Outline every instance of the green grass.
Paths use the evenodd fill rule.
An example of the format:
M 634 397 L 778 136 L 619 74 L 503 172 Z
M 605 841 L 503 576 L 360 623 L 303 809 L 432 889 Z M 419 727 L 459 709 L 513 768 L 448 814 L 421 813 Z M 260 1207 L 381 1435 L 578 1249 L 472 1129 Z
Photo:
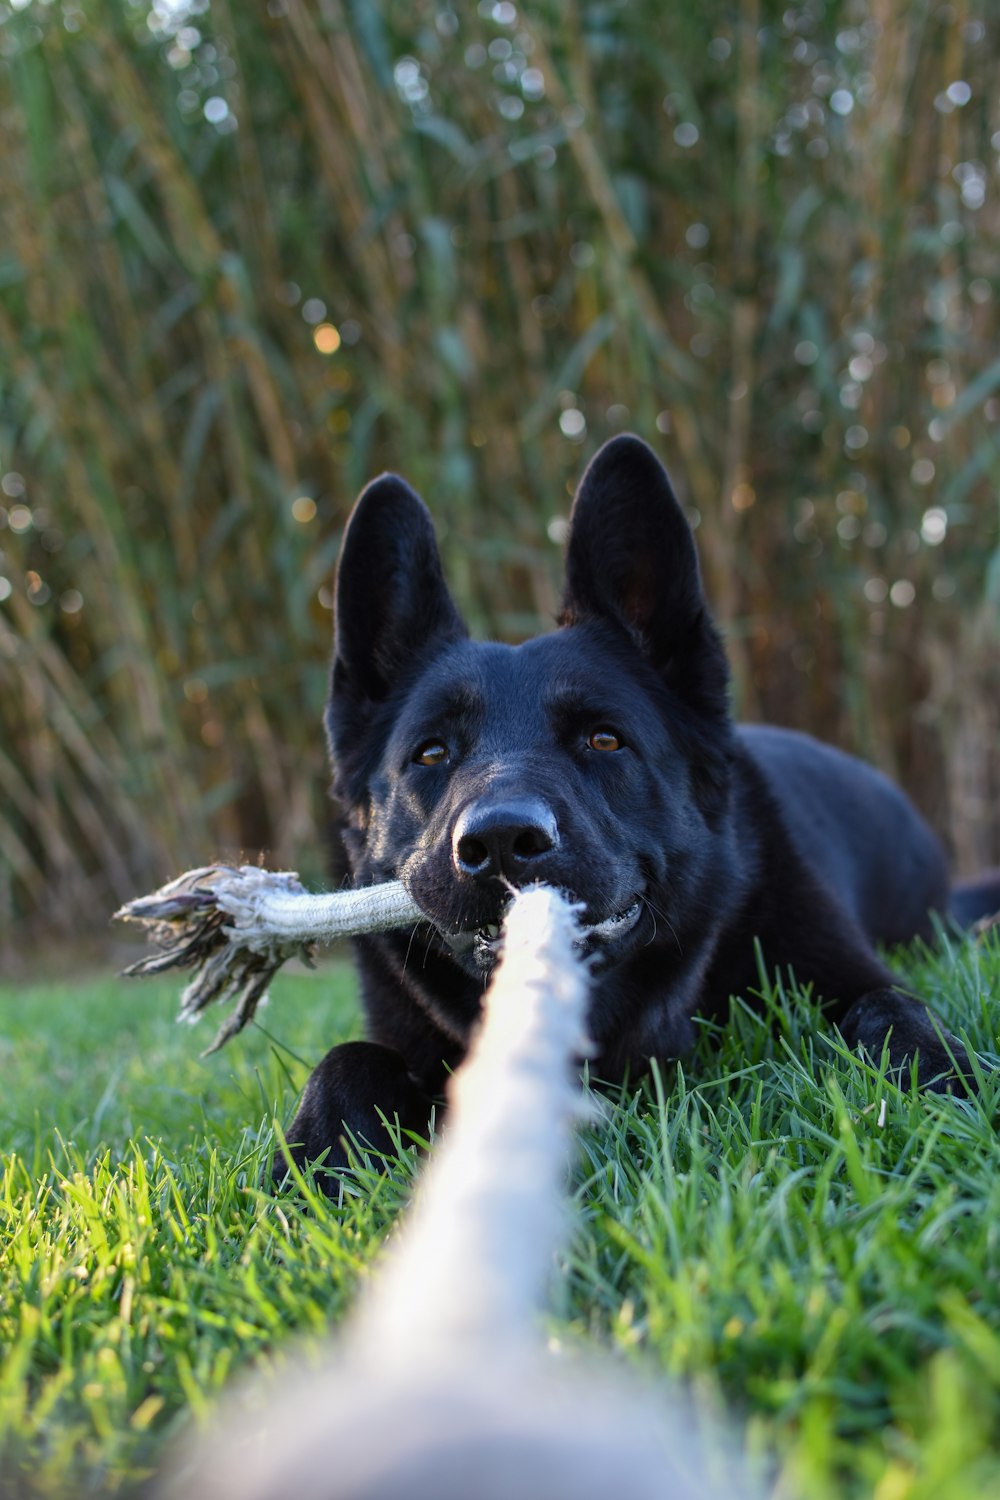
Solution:
M 978 1100 L 939 1099 L 901 1090 L 827 1039 L 801 993 L 771 993 L 767 1022 L 738 1007 L 726 1037 L 611 1105 L 585 1134 L 574 1181 L 579 1212 L 576 1236 L 553 1281 L 553 1332 L 612 1346 L 624 1358 L 685 1378 L 708 1403 L 724 1403 L 739 1421 L 749 1450 L 765 1460 L 775 1496 L 982 1500 L 1000 1493 L 1000 1151 L 996 1131 L 1000 1085 L 988 1074 Z M 1 1141 L 6 1159 L 0 1191 L 0 1472 L 26 1476 L 27 1494 L 127 1492 L 155 1469 L 169 1439 L 209 1417 L 221 1388 L 239 1366 L 279 1360 L 293 1331 L 315 1337 L 341 1317 L 410 1187 L 415 1163 L 411 1153 L 386 1177 L 364 1176 L 337 1206 L 318 1197 L 272 1196 L 257 1187 L 276 1119 L 286 1123 L 310 1062 L 357 1026 L 350 970 L 336 965 L 318 977 L 283 977 L 263 1024 L 205 1062 L 196 1055 L 212 1031 L 175 1027 L 172 985 L 100 982 L 0 989 Z M 907 975 L 993 1062 L 1000 1019 L 1000 944 L 907 957 Z

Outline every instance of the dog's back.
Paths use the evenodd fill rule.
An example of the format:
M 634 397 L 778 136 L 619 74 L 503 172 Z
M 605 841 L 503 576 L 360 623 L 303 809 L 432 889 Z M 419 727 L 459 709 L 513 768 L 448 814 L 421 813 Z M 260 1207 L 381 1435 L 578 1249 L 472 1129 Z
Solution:
M 846 907 L 870 941 L 889 946 L 931 935 L 931 911 L 946 912 L 949 900 L 947 861 L 939 840 L 905 795 L 885 775 L 854 757 L 796 731 L 759 725 L 742 725 L 737 738 L 771 789 L 791 838 L 809 867 Z

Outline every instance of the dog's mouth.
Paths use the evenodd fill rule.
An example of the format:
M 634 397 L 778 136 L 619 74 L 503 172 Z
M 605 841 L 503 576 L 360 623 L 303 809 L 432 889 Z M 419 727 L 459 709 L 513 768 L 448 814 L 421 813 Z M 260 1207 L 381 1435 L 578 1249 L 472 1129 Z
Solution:
M 581 923 L 577 944 L 591 954 L 612 958 L 618 945 L 636 927 L 642 912 L 642 897 L 636 896 L 629 905 L 612 915 L 594 923 Z M 503 942 L 502 929 L 503 913 L 499 921 L 486 923 L 475 929 L 442 934 L 455 955 L 472 955 L 479 968 L 491 969 L 499 957 Z

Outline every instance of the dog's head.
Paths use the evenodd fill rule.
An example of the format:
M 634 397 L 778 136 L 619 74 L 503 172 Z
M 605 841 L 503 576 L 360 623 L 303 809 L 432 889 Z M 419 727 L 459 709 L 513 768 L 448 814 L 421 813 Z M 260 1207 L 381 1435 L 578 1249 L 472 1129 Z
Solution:
M 356 880 L 401 878 L 462 968 L 483 975 L 495 960 L 497 927 L 512 889 L 540 881 L 558 886 L 583 904 L 591 946 L 609 965 L 672 924 L 675 894 L 697 867 L 726 810 L 731 745 L 725 656 L 706 607 L 692 534 L 660 461 L 640 439 L 625 435 L 606 444 L 590 463 L 573 505 L 560 629 L 516 646 L 471 641 L 445 584 L 430 515 L 420 498 L 398 477 L 384 474 L 361 493 L 345 534 L 337 575 L 334 662 L 327 725 L 334 767 L 334 789 L 346 812 L 345 838 Z

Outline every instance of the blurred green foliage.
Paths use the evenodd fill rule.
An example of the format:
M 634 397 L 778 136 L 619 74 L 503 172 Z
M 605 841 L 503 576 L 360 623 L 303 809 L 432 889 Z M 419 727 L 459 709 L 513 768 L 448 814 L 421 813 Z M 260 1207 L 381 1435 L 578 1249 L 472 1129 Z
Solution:
M 332 569 L 343 524 L 359 485 L 384 466 L 403 470 L 435 510 L 454 588 L 474 627 L 513 640 L 549 624 L 558 598 L 559 548 L 573 485 L 596 443 L 626 426 L 658 445 L 697 526 L 708 585 L 732 645 L 739 710 L 811 729 L 871 756 L 907 783 L 968 867 L 1000 861 L 1000 671 L 998 665 L 1000 418 L 998 193 L 1000 21 L 985 1 L 721 0 L 695 7 L 640 0 L 447 5 L 447 0 L 280 0 L 244 8 L 222 0 L 0 0 L 0 927 L 31 919 L 71 930 L 181 867 L 238 851 L 322 874 L 325 773 L 321 727 Z

